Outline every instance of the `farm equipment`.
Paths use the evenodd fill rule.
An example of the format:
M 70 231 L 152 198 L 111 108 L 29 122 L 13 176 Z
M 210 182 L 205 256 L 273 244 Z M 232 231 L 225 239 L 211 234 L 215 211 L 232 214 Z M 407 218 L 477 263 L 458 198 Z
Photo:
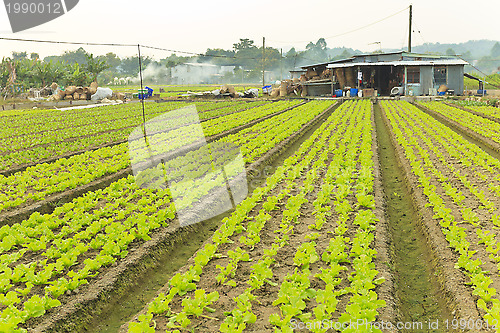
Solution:
M 145 87 L 145 89 L 138 89 L 138 92 L 133 94 L 133 98 L 143 99 L 147 99 L 152 97 L 153 95 L 153 89 L 149 87 Z

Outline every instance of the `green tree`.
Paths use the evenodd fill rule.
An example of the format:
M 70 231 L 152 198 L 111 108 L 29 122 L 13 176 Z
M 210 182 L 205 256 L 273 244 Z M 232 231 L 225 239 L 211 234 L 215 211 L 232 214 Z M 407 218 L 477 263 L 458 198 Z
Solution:
M 500 43 L 498 42 L 496 42 L 492 48 L 490 53 L 492 58 L 500 58 Z
M 310 42 L 306 45 L 306 51 L 303 56 L 314 61 L 321 62 L 325 62 L 329 60 L 329 58 L 327 52 L 327 44 L 324 38 L 320 38 L 316 43 Z
M 139 60 L 138 56 L 133 56 L 129 57 L 123 58 L 118 68 L 119 73 L 126 76 L 137 76 L 139 73 Z M 155 61 L 152 58 L 148 57 L 141 57 L 142 67 L 143 70 L 151 63 Z
M 87 55 L 87 61 L 83 69 L 92 74 L 91 77 L 94 82 L 97 82 L 97 78 L 100 73 L 110 67 L 107 63 L 105 59 L 99 58 L 94 58 L 93 54 L 89 54 L 91 55 Z
M 88 86 L 92 80 L 92 78 L 78 63 L 75 63 L 67 65 L 65 80 L 67 85 L 84 86 Z
M 60 56 L 49 56 L 44 58 L 44 61 L 48 62 L 52 60 L 53 61 L 58 61 L 63 62 L 67 64 L 71 64 L 78 63 L 79 65 L 83 65 L 86 63 L 88 54 L 82 47 L 81 47 L 76 50 L 72 51 L 66 51 Z
M 231 65 L 235 63 L 235 51 L 226 50 L 218 48 L 216 49 L 210 49 L 209 47 L 205 53 L 205 57 L 201 60 L 206 61 L 212 63 L 212 64 L 224 66 L 227 65 Z
M 452 48 L 448 48 L 446 51 L 446 55 L 453 56 L 457 55 L 456 54 L 456 53 Z
M 237 43 L 233 44 L 233 48 L 234 50 L 239 51 L 247 49 L 256 48 L 255 44 L 254 46 L 254 41 L 247 38 L 241 39 L 240 37 L 240 41 Z
M 19 52 L 13 51 L 12 54 L 13 60 L 18 60 L 27 58 L 27 52 L 23 51 L 24 52 Z
M 51 62 L 53 61 L 47 62 L 37 61 L 32 70 L 33 79 L 39 82 L 43 86 L 50 84 L 52 82 L 57 82 L 61 80 L 64 76 L 64 72 L 65 72 L 63 67 L 60 63 L 56 62 Z
M 183 63 L 189 61 L 189 57 L 187 57 L 177 56 L 174 52 L 173 54 L 166 58 L 160 60 L 160 65 L 164 66 L 168 68 L 171 68 Z
M 317 49 L 325 50 L 327 47 L 327 43 L 325 39 L 324 38 L 320 38 L 320 40 L 319 38 L 315 45 Z
M 300 55 L 293 46 L 285 55 L 285 68 L 289 68 L 292 69 L 296 68 L 298 57 L 300 57 Z
M 104 59 L 109 67 L 110 68 L 115 68 L 119 66 L 121 62 L 121 60 L 116 54 L 112 52 L 108 52 L 107 54 L 103 56 L 100 56 L 97 58 Z
M 344 51 L 340 54 L 339 59 L 346 59 L 352 57 L 352 55 L 349 51 L 345 50 L 342 50 Z

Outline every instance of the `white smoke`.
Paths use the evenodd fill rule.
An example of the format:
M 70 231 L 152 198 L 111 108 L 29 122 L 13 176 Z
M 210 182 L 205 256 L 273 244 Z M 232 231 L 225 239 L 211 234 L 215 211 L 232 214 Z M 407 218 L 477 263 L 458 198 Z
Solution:
M 142 70 L 142 74 L 143 82 L 148 83 L 160 84 L 164 84 L 168 83 L 169 79 L 169 69 L 164 66 L 159 65 L 154 63 L 148 65 L 145 69 Z M 132 79 L 133 84 L 140 84 L 140 74 L 138 74 L 137 77 Z

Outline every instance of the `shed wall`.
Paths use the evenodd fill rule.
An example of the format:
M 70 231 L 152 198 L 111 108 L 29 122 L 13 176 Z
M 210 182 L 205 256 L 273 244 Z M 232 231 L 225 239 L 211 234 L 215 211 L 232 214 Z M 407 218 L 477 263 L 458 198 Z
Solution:
M 448 87 L 449 89 L 453 89 L 455 91 L 455 95 L 463 95 L 464 75 L 464 66 L 448 66 L 447 71 L 447 75 Z
M 429 89 L 434 87 L 433 86 L 433 68 L 430 66 L 420 66 L 420 73 L 421 91 L 422 95 L 426 95 L 429 94 Z

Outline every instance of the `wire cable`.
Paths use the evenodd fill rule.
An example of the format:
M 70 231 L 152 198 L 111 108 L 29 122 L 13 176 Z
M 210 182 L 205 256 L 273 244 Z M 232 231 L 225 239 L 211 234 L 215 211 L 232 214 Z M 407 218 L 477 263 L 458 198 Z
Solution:
M 106 46 L 127 47 L 135 47 L 138 45 L 136 44 L 131 44 L 109 43 L 105 43 L 83 42 L 74 42 L 62 41 L 44 40 L 30 39 L 14 38 L 4 37 L 0 37 L 0 40 L 15 41 L 34 42 L 41 43 L 62 44 L 79 45 L 100 46 Z
M 338 34 L 324 38 L 325 39 L 330 39 L 338 37 L 362 30 L 366 28 L 374 25 L 388 19 L 393 17 L 409 9 L 409 6 L 395 13 L 376 21 L 361 27 L 348 31 Z M 286 41 L 279 41 L 271 39 L 268 40 L 271 41 L 281 43 L 301 43 L 310 42 L 309 40 L 307 41 L 290 41 L 284 42 Z

